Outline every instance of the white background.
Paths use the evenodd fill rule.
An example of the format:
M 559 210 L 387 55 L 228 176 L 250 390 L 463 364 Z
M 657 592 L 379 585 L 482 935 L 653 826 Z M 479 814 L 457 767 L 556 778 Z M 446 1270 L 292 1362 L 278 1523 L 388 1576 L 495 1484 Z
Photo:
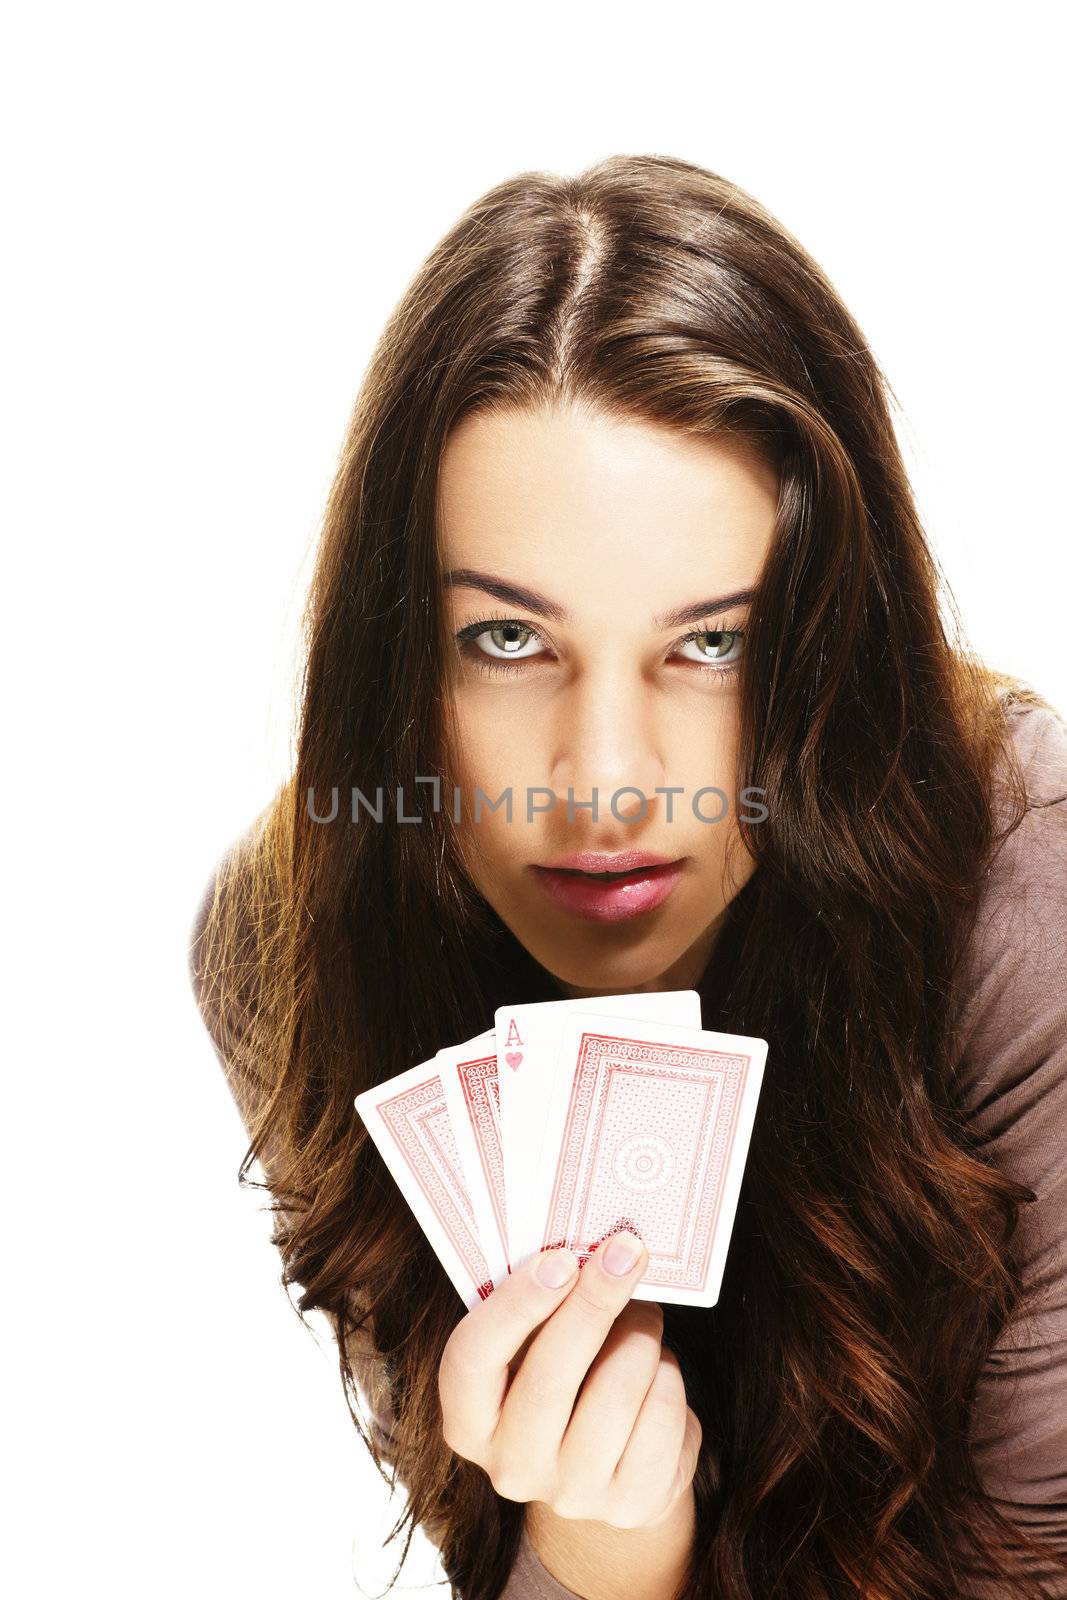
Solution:
M 632 13 L 603 5 L 361 7 L 354 4 L 147 4 L 8 7 L 0 58 L 4 162 L 3 414 L 8 896 L 6 1441 L 14 1470 L 7 1496 L 9 1591 L 23 1597 L 77 1594 L 342 1599 L 386 1581 L 384 1492 L 347 1417 L 328 1335 L 309 1337 L 282 1293 L 261 1195 L 236 1188 L 244 1135 L 186 985 L 186 941 L 194 905 L 215 861 L 279 784 L 287 767 L 300 600 L 336 453 L 374 338 L 419 262 L 461 211 L 493 183 L 530 167 L 573 173 L 610 152 L 671 153 L 709 166 L 756 194 L 819 259 L 858 318 L 900 398 L 904 440 L 928 527 L 975 648 L 1067 707 L 1063 620 L 1061 129 L 1051 7 L 658 4 Z

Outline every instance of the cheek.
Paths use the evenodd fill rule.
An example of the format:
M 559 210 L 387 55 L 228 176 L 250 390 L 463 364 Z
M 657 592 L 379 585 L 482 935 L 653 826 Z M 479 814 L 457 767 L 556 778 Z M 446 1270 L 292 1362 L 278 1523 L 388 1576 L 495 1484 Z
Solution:
M 453 713 L 454 738 L 450 747 L 456 781 L 471 790 L 476 783 L 487 789 L 488 780 L 495 776 L 494 765 L 498 762 L 501 744 L 500 729 L 484 708 L 479 707 L 478 697 L 458 697 Z
M 478 705 L 476 696 L 470 704 L 460 699 L 454 710 L 454 737 L 449 741 L 444 803 L 453 806 L 452 784 L 460 790 L 460 819 L 457 830 L 467 867 L 480 889 L 490 888 L 502 870 L 536 856 L 534 843 L 541 818 L 535 813 L 532 822 L 526 823 L 526 791 L 542 785 L 536 750 L 527 730 L 516 730 L 513 720 L 502 723 Z M 496 810 L 491 807 L 511 789 L 511 819 L 509 823 L 506 799 Z M 474 821 L 476 793 L 479 800 L 478 821 Z
M 466 700 L 459 698 L 453 713 L 454 736 L 449 745 L 449 781 L 457 784 L 463 791 L 463 816 L 472 814 L 476 787 L 493 802 L 510 787 L 513 797 L 513 815 L 516 826 L 525 818 L 526 790 L 543 785 L 545 768 L 535 729 L 513 713 L 505 717 L 493 713 L 487 700 L 473 694 Z M 483 801 L 483 819 L 489 815 Z
M 699 812 L 705 816 L 715 816 L 725 808 L 727 817 L 735 817 L 737 808 L 736 789 L 737 715 L 735 704 L 724 698 L 699 705 L 686 717 L 684 706 L 669 731 L 669 741 L 663 751 L 663 760 L 669 774 L 666 783 L 685 791 L 674 798 L 674 813 L 681 821 L 682 827 L 708 843 L 725 830 L 725 823 L 706 825 L 695 819 L 693 799 L 702 790 L 719 790 L 721 794 L 710 792 L 702 795 L 698 802 Z

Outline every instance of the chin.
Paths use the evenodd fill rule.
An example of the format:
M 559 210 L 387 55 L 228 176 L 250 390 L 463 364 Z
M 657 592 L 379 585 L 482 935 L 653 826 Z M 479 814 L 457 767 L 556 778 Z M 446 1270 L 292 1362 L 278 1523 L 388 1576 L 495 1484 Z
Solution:
M 658 942 L 616 944 L 615 948 L 562 950 L 559 943 L 522 940 L 529 953 L 559 982 L 597 994 L 637 992 L 647 985 L 655 982 L 684 956 L 684 948 L 665 947 Z

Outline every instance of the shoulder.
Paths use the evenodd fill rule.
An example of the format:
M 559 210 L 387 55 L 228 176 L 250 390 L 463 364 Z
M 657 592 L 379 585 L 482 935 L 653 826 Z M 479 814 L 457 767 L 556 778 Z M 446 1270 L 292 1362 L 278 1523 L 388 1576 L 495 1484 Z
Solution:
M 249 1138 L 253 1137 L 258 1116 L 269 1095 L 269 1079 L 264 1073 L 250 1024 L 255 1013 L 254 966 L 256 916 L 253 859 L 259 823 L 255 823 L 227 847 L 212 868 L 198 895 L 187 939 L 189 979 L 197 1006 Z M 368 1314 L 361 1316 L 357 1298 L 350 1292 L 347 1298 L 352 1320 L 346 1336 L 347 1355 L 366 1402 L 365 1422 L 382 1461 L 391 1463 L 396 1453 L 395 1422 L 388 1365 L 375 1344 L 373 1318 Z M 259 1154 L 268 1182 L 283 1170 L 278 1134 L 273 1131 L 263 1138 Z M 337 1339 L 337 1312 L 322 1307 L 334 1334 Z M 281 1217 L 290 1222 L 296 1213 L 283 1210 Z
M 203 1011 L 215 962 L 214 937 L 232 909 L 240 914 L 239 928 L 244 939 L 250 935 L 251 922 L 241 885 L 247 880 L 252 841 L 251 828 L 228 845 L 215 862 L 200 889 L 187 936 L 188 976 L 197 1004 Z
M 1009 741 L 1024 775 L 1030 805 L 1037 809 L 1067 798 L 1067 718 L 1050 704 L 1019 700 L 1005 704 L 1005 725 Z
M 1023 1281 L 1023 1299 L 1017 1315 L 989 1357 L 976 1397 L 973 1436 L 977 1461 L 989 1491 L 1035 1530 L 1067 1543 L 1067 1313 L 1067 967 L 1067 725 L 1048 707 L 1027 705 L 1009 708 L 1011 742 L 1026 786 L 1027 810 L 993 857 L 984 881 L 962 1002 L 958 1088 L 962 1115 L 986 1159 L 1033 1192 L 1021 1209 L 1016 1244 Z
M 260 817 L 222 851 L 201 887 L 187 934 L 188 979 L 203 1020 L 218 1047 L 229 1050 L 243 1036 L 254 1005 L 254 978 L 258 928 L 262 920 L 257 908 L 257 877 L 255 863 L 262 822 Z
M 187 936 L 187 971 L 194 998 L 248 1135 L 269 1093 L 268 1077 L 253 1025 L 257 1014 L 256 915 L 252 866 L 256 824 L 224 849 L 200 890 Z M 267 1162 L 267 1147 L 260 1155 Z
M 1001 841 L 986 871 L 964 974 L 961 998 L 962 1095 L 972 1114 L 993 1133 L 998 1125 L 992 1106 L 1010 1095 L 1052 1063 L 1052 1056 L 1064 1046 L 1063 1031 L 1067 1014 L 1067 840 L 1067 723 L 1051 708 L 1021 704 L 1007 710 L 1011 746 L 1026 788 L 1026 809 L 1017 826 Z M 1059 1088 L 1067 1095 L 1067 1080 Z

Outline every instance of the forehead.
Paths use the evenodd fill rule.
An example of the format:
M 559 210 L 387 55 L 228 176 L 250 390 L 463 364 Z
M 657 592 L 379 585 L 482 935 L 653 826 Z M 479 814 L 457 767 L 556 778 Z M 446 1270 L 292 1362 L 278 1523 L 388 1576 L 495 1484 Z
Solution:
M 485 565 L 517 560 L 570 566 L 640 558 L 644 566 L 698 563 L 707 578 L 724 561 L 754 577 L 768 549 L 777 505 L 777 476 L 772 465 L 739 438 L 689 436 L 660 424 L 570 406 L 527 412 L 486 412 L 465 418 L 448 437 L 442 457 L 438 489 L 438 537 L 443 564 Z

